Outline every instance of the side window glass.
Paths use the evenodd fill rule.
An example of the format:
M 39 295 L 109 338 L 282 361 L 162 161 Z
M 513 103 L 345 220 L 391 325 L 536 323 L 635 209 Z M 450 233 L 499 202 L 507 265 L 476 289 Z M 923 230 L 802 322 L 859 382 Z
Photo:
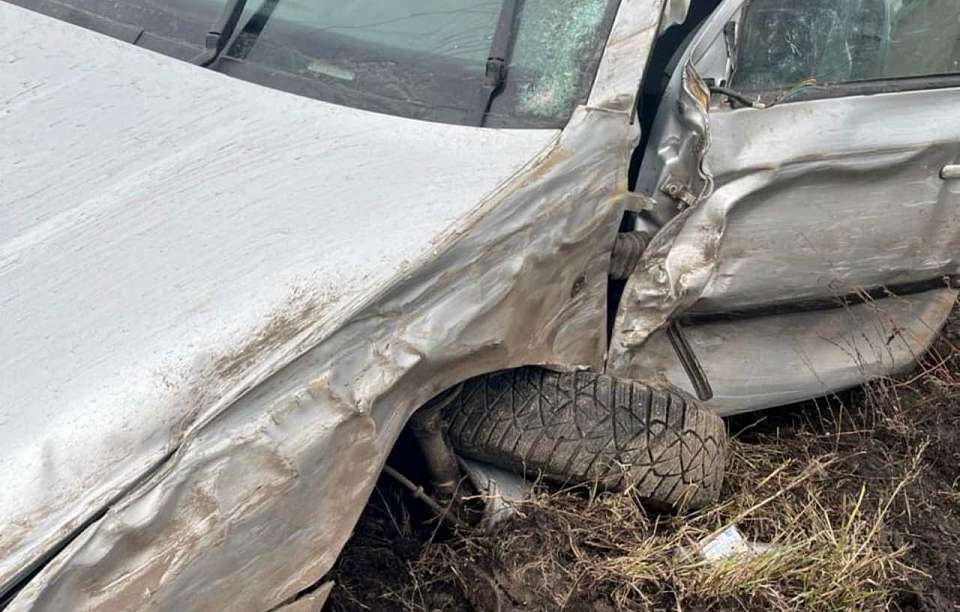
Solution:
M 910 77 L 924 77 L 960 74 L 960 0 L 752 0 L 747 6 L 742 17 L 733 86 L 746 91 L 788 89 L 810 79 L 820 83 L 838 83 Z

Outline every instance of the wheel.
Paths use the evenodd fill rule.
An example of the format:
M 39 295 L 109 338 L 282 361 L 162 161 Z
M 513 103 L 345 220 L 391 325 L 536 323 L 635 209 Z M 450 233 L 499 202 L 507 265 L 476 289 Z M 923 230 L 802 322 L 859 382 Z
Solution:
M 631 488 L 645 504 L 658 509 L 696 509 L 717 500 L 722 482 L 727 438 L 724 423 L 719 417 L 676 389 L 664 390 L 641 383 L 588 372 L 559 373 L 539 368 L 517 368 L 469 380 L 446 410 L 447 432 L 454 449 L 463 456 L 559 484 L 595 484 L 606 490 L 620 491 Z

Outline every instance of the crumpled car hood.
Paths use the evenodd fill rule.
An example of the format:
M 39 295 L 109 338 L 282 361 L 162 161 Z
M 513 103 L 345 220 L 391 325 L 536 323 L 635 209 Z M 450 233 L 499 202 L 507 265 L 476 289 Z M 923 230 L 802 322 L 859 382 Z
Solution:
M 499 131 L 418 122 L 344 108 L 233 80 L 0 2 L 0 184 L 0 372 L 0 467 L 4 482 L 0 514 L 0 594 L 169 456 L 186 430 L 206 420 L 311 347 L 448 235 L 458 220 L 556 138 L 556 131 Z

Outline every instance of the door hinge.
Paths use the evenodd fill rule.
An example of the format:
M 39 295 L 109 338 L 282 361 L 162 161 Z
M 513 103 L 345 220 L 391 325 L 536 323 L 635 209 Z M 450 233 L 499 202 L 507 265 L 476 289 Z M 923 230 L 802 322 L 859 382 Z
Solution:
M 686 184 L 672 176 L 668 175 L 659 189 L 667 195 L 678 202 L 678 207 L 681 211 L 696 204 L 697 198 L 689 189 Z

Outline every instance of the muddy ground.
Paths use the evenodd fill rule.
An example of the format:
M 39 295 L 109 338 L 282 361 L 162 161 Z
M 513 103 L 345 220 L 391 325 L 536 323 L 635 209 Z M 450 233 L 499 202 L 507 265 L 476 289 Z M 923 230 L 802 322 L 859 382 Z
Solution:
M 382 479 L 334 572 L 336 583 L 327 610 L 667 610 L 960 610 L 960 400 L 960 316 L 955 316 L 920 370 L 823 400 L 730 419 L 727 426 L 735 439 L 719 506 L 694 515 L 679 517 L 648 514 L 627 496 L 545 492 L 495 533 L 452 532 L 437 524 L 428 510 L 393 482 Z M 705 564 L 689 553 L 698 539 L 732 523 L 751 539 L 774 544 L 773 553 L 721 564 Z M 409 441 L 401 440 L 394 457 L 417 456 Z M 398 462 L 417 479 L 422 468 L 408 460 Z

